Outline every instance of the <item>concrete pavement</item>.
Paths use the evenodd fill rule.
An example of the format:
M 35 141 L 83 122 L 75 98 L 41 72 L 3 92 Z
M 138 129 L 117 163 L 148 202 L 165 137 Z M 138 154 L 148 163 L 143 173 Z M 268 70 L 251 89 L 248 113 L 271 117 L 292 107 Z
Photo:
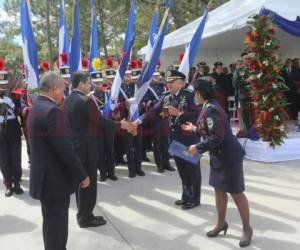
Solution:
M 95 214 L 102 215 L 108 220 L 108 224 L 102 227 L 90 229 L 80 229 L 76 223 L 76 207 L 73 196 L 70 209 L 68 249 L 73 250 L 90 249 L 88 250 L 109 249 L 123 250 L 132 249 L 147 249 L 163 250 L 167 249 L 190 250 L 213 250 L 239 249 L 238 244 L 241 233 L 241 224 L 237 210 L 230 199 L 227 220 L 229 224 L 228 236 L 221 236 L 215 239 L 210 239 L 205 236 L 206 231 L 212 228 L 216 220 L 213 189 L 208 185 L 209 166 L 208 157 L 204 156 L 202 160 L 202 191 L 201 206 L 192 210 L 184 211 L 173 205 L 175 200 L 180 197 L 181 189 L 177 172 L 158 173 L 153 163 L 144 163 L 145 177 L 127 178 L 127 167 L 117 167 L 118 182 L 113 182 L 109 180 L 104 183 L 98 182 L 98 201 Z M 250 201 L 252 226 L 255 228 L 252 245 L 246 249 L 278 250 L 300 250 L 300 215 L 299 211 L 300 203 L 300 161 L 294 161 L 277 164 L 264 164 L 245 160 L 244 165 L 246 185 L 246 193 Z M 39 201 L 32 200 L 28 194 L 29 183 L 26 151 L 24 146 L 23 155 L 24 178 L 22 184 L 25 190 L 25 195 L 5 198 L 3 188 L 0 184 L 0 250 L 36 250 L 43 249 L 42 232 L 42 219 Z

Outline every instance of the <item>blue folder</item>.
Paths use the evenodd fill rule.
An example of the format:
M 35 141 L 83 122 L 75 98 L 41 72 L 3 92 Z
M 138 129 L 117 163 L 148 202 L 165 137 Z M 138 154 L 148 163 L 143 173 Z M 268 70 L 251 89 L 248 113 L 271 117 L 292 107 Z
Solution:
M 175 140 L 173 140 L 169 148 L 169 154 L 172 156 L 178 157 L 191 163 L 196 164 L 200 161 L 201 156 L 198 152 L 194 155 L 190 155 L 188 151 L 188 147 L 182 144 Z

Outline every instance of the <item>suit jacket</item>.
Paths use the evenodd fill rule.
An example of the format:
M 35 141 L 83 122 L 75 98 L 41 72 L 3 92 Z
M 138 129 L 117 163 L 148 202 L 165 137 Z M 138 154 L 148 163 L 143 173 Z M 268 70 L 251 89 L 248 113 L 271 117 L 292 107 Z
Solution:
M 69 195 L 74 192 L 77 185 L 87 177 L 87 175 L 79 159 L 76 154 L 69 132 L 68 125 L 62 110 L 58 108 L 56 104 L 46 97 L 40 95 L 35 101 L 28 117 L 28 134 L 29 138 L 31 166 L 30 173 L 30 195 L 36 199 L 41 199 L 45 197 L 61 197 Z
M 93 163 L 97 162 L 99 158 L 98 139 L 99 134 L 100 122 L 103 119 L 101 113 L 97 109 L 97 107 L 93 99 L 86 96 L 79 91 L 75 90 L 64 100 L 63 109 L 69 122 L 71 130 L 71 134 L 76 151 L 80 159 L 84 163 Z
M 289 75 L 286 68 L 285 67 L 282 71 L 282 77 L 284 78 L 285 82 L 285 83 L 289 88 L 288 92 L 294 93 L 296 90 L 296 85 L 294 83 L 294 79 L 297 72 L 296 71 L 294 68 L 291 68 L 291 71 Z
M 198 119 L 197 124 L 197 134 L 202 137 L 201 142 L 197 144 L 197 148 L 200 154 L 209 151 L 210 153 L 211 165 L 216 168 L 221 167 L 225 165 L 229 165 L 236 161 L 240 162 L 238 161 L 245 155 L 245 151 L 237 139 L 233 134 L 226 114 L 222 107 L 215 101 L 210 101 L 204 105 L 201 113 Z

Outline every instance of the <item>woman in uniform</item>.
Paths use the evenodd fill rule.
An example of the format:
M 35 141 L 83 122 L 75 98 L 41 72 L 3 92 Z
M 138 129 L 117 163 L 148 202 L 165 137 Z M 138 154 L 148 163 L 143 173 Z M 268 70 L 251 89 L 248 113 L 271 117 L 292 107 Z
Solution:
M 195 94 L 195 98 L 198 103 L 202 105 L 202 111 L 197 122 L 197 126 L 193 126 L 190 122 L 181 126 L 186 131 L 193 132 L 202 138 L 201 142 L 189 147 L 189 153 L 193 155 L 198 151 L 201 155 L 208 150 L 210 155 L 210 165 L 211 167 L 209 180 L 209 184 L 214 187 L 216 204 L 218 219 L 217 225 L 212 230 L 207 233 L 207 237 L 216 237 L 221 232 L 227 233 L 228 225 L 225 219 L 228 200 L 227 192 L 231 195 L 238 209 L 243 225 L 243 234 L 239 243 L 240 247 L 247 247 L 251 242 L 253 231 L 250 225 L 249 217 L 249 208 L 248 201 L 244 193 L 245 188 L 243 170 L 243 159 L 245 152 L 241 145 L 233 134 L 224 109 L 215 101 L 215 93 L 212 84 L 204 80 L 197 80 L 194 82 Z

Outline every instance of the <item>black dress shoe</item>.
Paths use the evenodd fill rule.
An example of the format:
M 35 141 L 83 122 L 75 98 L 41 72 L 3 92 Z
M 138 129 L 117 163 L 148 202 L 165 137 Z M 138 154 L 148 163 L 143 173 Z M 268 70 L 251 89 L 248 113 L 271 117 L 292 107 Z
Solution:
M 127 161 L 126 161 L 122 158 L 117 161 L 119 165 L 120 164 L 126 165 L 127 163 Z
M 11 197 L 13 194 L 13 189 L 11 188 L 7 188 L 5 192 L 5 196 L 7 197 Z
M 249 235 L 245 240 L 242 240 L 239 242 L 239 246 L 242 248 L 249 246 L 251 243 L 252 238 L 253 234 L 253 230 L 252 227 Z
M 145 176 L 145 172 L 143 170 L 139 170 L 135 172 L 137 173 L 136 174 L 139 176 Z
M 194 203 L 186 202 L 186 203 L 182 205 L 182 209 L 184 210 L 188 210 L 196 207 L 200 205 L 199 203 Z
M 108 175 L 109 176 L 107 177 L 113 181 L 117 181 L 118 180 L 117 176 L 113 175 Z
M 176 171 L 176 169 L 170 166 L 165 166 L 165 168 L 163 169 L 170 171 Z
M 100 179 L 99 177 L 100 182 L 105 182 L 106 180 L 106 176 L 100 176 Z
M 128 176 L 130 178 L 135 178 L 136 176 L 136 174 L 134 173 L 129 173 Z
M 150 162 L 150 159 L 147 157 L 145 157 L 141 160 L 145 162 Z
M 90 220 L 85 222 L 80 222 L 79 225 L 81 228 L 94 227 L 96 227 L 104 225 L 107 223 L 106 220 L 103 219 L 103 216 L 101 220 L 99 217 L 95 217 Z
M 212 238 L 217 237 L 219 234 L 220 233 L 223 231 L 224 231 L 224 235 L 226 235 L 228 228 L 228 224 L 226 221 L 223 226 L 218 228 L 216 228 L 208 232 L 207 231 L 207 235 L 206 233 L 207 237 Z
M 164 173 L 165 171 L 165 169 L 160 167 L 158 167 L 158 172 L 160 173 Z
M 180 206 L 181 206 L 187 203 L 187 201 L 181 200 L 177 200 L 176 202 L 175 200 L 175 205 Z
M 100 220 L 104 220 L 104 217 L 102 216 L 95 216 L 93 217 Z
M 20 184 L 16 184 L 13 189 L 13 190 L 15 194 L 20 195 L 24 193 L 23 189 L 21 188 Z

